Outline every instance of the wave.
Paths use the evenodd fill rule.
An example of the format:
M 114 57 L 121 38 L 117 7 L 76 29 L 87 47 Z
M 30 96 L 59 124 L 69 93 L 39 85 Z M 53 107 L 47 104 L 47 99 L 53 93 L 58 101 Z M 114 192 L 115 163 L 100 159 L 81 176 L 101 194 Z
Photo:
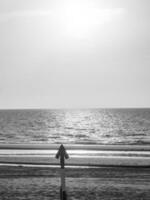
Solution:
M 70 159 L 65 162 L 69 165 L 79 165 L 94 166 L 92 165 L 99 166 L 103 166 L 107 165 L 110 166 L 114 165 L 121 166 L 150 166 L 150 145 L 145 146 L 137 145 L 74 145 L 66 144 L 65 147 L 69 155 Z M 20 144 L 0 144 L 0 163 L 9 163 L 32 164 L 45 164 L 49 165 L 54 164 L 59 164 L 59 160 L 55 159 L 55 156 L 59 148 L 58 144 Z
M 110 150 L 115 151 L 113 150 L 126 151 L 150 151 L 150 146 L 148 145 L 107 145 L 89 144 L 91 145 L 83 144 L 66 144 L 68 143 L 64 144 L 64 145 L 67 150 L 74 150 L 72 149 L 81 150 Z M 5 144 L 1 143 L 0 145 L 0 149 L 42 149 L 57 150 L 59 148 L 60 144 L 42 143 L 37 144 L 33 143 L 28 144 L 22 143 L 23 144 L 18 143 L 14 144 L 15 143 L 9 144 Z

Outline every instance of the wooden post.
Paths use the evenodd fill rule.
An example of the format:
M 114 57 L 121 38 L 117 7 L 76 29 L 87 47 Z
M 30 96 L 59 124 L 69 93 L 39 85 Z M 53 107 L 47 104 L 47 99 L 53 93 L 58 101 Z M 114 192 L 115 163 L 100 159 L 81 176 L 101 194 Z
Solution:
M 61 174 L 60 172 L 61 175 L 61 179 L 60 194 L 60 200 L 67 200 L 67 196 L 65 182 L 65 159 L 68 159 L 69 157 L 63 145 L 60 145 L 59 149 L 56 155 L 57 160 L 59 157 L 60 159 L 61 172 L 60 170 Z

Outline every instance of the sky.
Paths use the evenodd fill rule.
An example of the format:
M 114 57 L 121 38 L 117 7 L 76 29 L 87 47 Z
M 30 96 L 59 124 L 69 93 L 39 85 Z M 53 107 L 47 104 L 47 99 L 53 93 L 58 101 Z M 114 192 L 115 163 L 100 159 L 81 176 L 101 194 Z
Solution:
M 150 0 L 12 0 L 1 0 L 0 3 L 0 109 L 31 108 L 70 108 L 135 107 L 150 107 L 150 11 Z

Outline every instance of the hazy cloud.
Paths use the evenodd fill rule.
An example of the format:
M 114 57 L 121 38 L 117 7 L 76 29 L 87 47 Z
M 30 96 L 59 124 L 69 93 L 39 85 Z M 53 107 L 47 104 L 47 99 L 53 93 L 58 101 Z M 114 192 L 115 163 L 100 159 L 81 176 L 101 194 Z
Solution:
M 149 1 L 123 1 L 113 0 L 99 1 L 95 0 L 77 1 L 66 0 L 62 1 L 43 1 L 39 0 L 13 1 L 7 0 L 0 2 L 0 90 L 0 108 L 17 107 L 101 107 L 103 106 L 108 107 L 150 106 L 150 92 L 149 88 L 150 82 L 150 22 L 150 14 L 148 9 Z

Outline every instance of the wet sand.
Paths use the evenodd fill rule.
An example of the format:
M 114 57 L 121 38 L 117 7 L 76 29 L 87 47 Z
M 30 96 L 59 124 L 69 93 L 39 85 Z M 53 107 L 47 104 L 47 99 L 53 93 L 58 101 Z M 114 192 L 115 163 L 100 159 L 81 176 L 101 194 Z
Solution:
M 137 168 L 133 167 L 103 167 L 99 168 L 66 168 L 66 181 L 68 197 L 68 200 L 101 200 L 99 199 L 108 200 L 146 200 L 150 200 L 150 168 L 140 167 Z M 60 173 L 59 168 L 39 167 L 27 167 L 19 166 L 21 167 L 9 166 L 0 166 L 0 200 L 26 200 L 24 199 L 33 200 L 50 200 L 48 199 L 59 200 Z

